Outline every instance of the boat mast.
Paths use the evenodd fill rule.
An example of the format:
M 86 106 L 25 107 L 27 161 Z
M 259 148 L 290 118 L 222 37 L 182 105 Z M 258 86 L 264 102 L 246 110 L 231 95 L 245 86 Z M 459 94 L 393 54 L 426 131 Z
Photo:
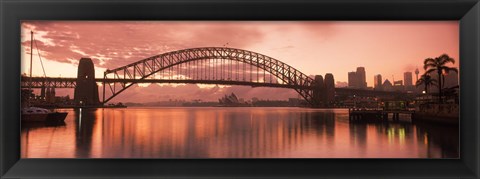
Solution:
M 30 100 L 31 96 L 30 92 L 32 89 L 32 72 L 33 66 L 32 68 L 33 60 L 33 31 L 31 31 L 31 46 L 30 51 L 31 49 L 30 67 L 29 73 L 30 77 L 29 82 L 28 101 L 28 106 L 30 106 Z

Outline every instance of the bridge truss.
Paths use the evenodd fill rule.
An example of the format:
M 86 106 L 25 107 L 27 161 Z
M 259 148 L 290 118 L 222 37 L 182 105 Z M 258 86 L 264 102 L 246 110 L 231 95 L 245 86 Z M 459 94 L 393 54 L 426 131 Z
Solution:
M 22 76 L 21 79 L 21 88 L 44 88 L 48 87 L 59 88 L 75 88 L 76 84 L 77 78 L 64 78 L 58 77 L 60 78 L 50 77 L 31 77 L 33 78 Z
M 313 92 L 314 80 L 298 70 L 280 61 L 262 54 L 250 51 L 239 49 L 223 47 L 207 47 L 203 48 L 193 48 L 170 52 L 150 57 L 118 68 L 105 71 L 103 83 L 103 103 L 107 102 L 134 84 L 150 81 L 170 81 L 180 83 L 198 83 L 213 84 L 258 86 L 290 88 L 296 90 L 308 103 L 313 104 Z

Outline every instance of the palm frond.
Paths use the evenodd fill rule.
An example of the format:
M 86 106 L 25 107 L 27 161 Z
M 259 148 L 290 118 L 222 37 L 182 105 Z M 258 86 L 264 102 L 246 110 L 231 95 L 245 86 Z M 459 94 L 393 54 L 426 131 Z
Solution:
M 441 65 L 444 65 L 449 62 L 453 64 L 455 63 L 455 59 L 454 59 L 449 56 L 447 55 L 449 54 L 442 54 L 442 55 L 438 57 L 440 59 Z
M 431 68 L 429 69 L 424 73 L 429 74 L 433 72 L 436 72 L 438 70 L 435 68 Z
M 435 61 L 436 60 L 432 58 L 428 58 L 424 60 L 424 70 L 428 69 L 428 67 L 434 67 L 436 63 Z

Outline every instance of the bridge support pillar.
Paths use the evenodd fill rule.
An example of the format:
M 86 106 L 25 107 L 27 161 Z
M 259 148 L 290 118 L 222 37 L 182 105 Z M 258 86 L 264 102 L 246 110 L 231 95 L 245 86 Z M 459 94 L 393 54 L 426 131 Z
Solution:
M 94 64 L 90 58 L 81 58 L 79 64 L 77 74 L 77 78 L 76 85 L 74 93 L 74 100 L 76 105 L 83 106 L 97 106 L 101 103 L 99 101 L 98 86 L 95 81 L 95 77 Z
M 325 80 L 321 75 L 316 75 L 314 79 L 313 101 L 313 107 L 333 107 L 335 102 L 335 89 L 334 78 L 332 74 L 328 72 L 325 76 Z
M 313 100 L 313 107 L 324 107 L 325 93 L 325 86 L 323 78 L 321 75 L 315 75 L 314 81 Z
M 325 76 L 324 85 L 325 83 L 325 103 L 326 107 L 333 107 L 335 104 L 335 83 L 333 74 L 329 73 L 328 72 Z

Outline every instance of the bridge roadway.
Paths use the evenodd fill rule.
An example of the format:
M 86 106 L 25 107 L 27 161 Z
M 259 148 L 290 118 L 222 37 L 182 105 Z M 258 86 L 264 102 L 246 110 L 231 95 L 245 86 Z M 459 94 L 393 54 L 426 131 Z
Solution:
M 278 88 L 301 89 L 313 89 L 313 86 L 305 86 L 285 84 L 275 83 L 267 83 L 263 82 L 259 83 L 253 82 L 233 81 L 229 80 L 199 80 L 177 79 L 114 79 L 110 79 L 96 78 L 95 81 L 101 83 L 115 83 L 113 82 L 122 83 L 174 83 L 197 84 L 207 84 L 230 85 L 239 85 L 255 87 L 271 87 Z M 56 88 L 75 88 L 77 79 L 77 78 L 48 77 L 46 78 L 40 77 L 32 77 L 31 82 L 31 88 L 41 88 L 45 86 L 48 86 Z M 387 96 L 410 95 L 404 92 L 380 91 L 367 90 L 346 88 L 335 88 L 336 94 L 342 95 L 352 95 L 354 94 L 358 96 Z M 22 77 L 21 82 L 21 88 L 29 88 L 30 77 Z

